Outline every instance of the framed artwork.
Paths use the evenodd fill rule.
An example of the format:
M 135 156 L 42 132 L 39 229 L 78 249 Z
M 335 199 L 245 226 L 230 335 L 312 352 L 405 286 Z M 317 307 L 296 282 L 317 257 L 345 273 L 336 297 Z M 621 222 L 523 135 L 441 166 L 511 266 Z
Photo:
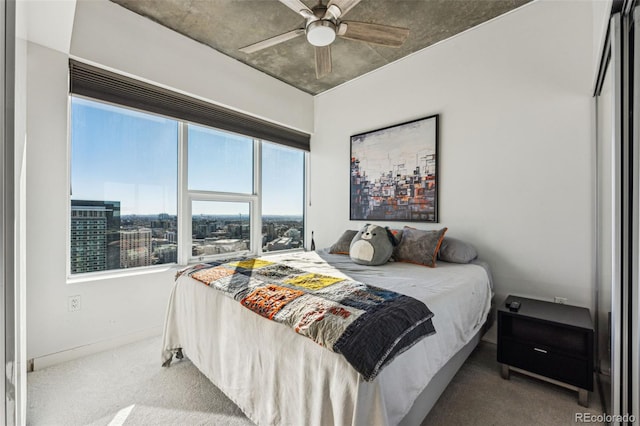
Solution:
M 372 131 L 351 136 L 350 213 L 350 220 L 420 222 L 438 222 L 438 147 L 439 131 L 438 126 L 439 114 Z

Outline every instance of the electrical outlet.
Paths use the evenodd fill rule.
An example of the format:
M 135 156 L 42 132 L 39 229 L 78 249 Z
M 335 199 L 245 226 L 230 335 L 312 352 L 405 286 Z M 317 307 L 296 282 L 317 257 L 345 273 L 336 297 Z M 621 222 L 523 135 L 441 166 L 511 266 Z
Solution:
M 80 311 L 81 309 L 81 296 L 79 295 L 72 295 L 74 296 L 69 296 L 68 301 L 68 308 L 69 312 L 73 312 Z
M 563 297 L 556 297 L 558 296 L 554 297 L 554 302 L 560 304 L 566 304 L 566 303 L 568 299 Z

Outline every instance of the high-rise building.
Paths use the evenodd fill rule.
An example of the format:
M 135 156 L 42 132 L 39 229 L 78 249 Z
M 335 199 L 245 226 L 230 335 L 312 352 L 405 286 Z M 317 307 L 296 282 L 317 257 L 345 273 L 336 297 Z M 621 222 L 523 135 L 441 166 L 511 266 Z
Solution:
M 165 239 L 166 239 L 171 243 L 177 243 L 177 232 L 175 231 L 169 231 L 165 232 Z
M 119 264 L 120 251 L 118 241 L 118 234 L 120 226 L 120 202 L 88 200 L 71 200 L 70 241 L 71 274 L 99 271 L 118 268 Z
M 292 249 L 292 242 L 293 242 L 291 237 L 280 237 L 270 242 L 264 247 L 265 251 L 274 251 Z
M 154 249 L 154 255 L 157 256 L 158 263 L 162 264 L 169 263 L 177 263 L 177 245 L 169 243 Z
M 120 231 L 120 268 L 126 268 L 148 266 L 152 264 L 152 229 L 144 228 L 133 230 L 124 230 Z
M 197 246 L 193 252 L 193 256 L 212 255 L 227 253 L 231 253 L 241 251 L 248 250 L 248 246 L 247 242 L 239 239 L 224 239 L 209 241 L 206 239 L 203 244 Z
M 291 238 L 293 240 L 300 240 L 301 234 L 300 230 L 299 230 L 295 228 L 291 228 L 284 232 L 284 236 L 287 237 Z

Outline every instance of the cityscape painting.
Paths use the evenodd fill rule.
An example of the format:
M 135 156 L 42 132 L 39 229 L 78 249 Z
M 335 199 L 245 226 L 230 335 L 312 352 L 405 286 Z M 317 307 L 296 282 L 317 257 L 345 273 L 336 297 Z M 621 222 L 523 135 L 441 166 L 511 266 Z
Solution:
M 428 117 L 352 136 L 351 140 L 350 201 L 350 220 L 405 221 L 438 222 L 438 154 L 438 114 Z

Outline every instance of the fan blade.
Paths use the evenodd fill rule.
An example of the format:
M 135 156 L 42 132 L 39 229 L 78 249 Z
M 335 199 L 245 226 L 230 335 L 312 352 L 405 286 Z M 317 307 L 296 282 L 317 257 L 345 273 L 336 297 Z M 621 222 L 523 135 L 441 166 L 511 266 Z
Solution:
M 381 45 L 391 47 L 398 47 L 402 45 L 406 39 L 409 33 L 409 29 L 384 25 L 351 21 L 341 23 L 338 33 L 343 38 Z
M 310 18 L 315 16 L 311 9 L 304 4 L 301 0 L 278 0 L 283 4 L 288 7 L 295 12 L 301 15 L 305 18 Z
M 249 54 L 263 49 L 272 46 L 276 45 L 283 42 L 294 38 L 304 34 L 306 30 L 302 29 L 296 29 L 256 43 L 247 46 L 239 49 L 241 52 Z
M 347 14 L 350 10 L 358 4 L 362 0 L 330 0 L 327 6 L 327 12 L 334 16 L 335 20 Z M 336 17 L 335 5 L 339 11 Z M 324 18 L 327 18 L 326 14 Z M 331 7 L 334 6 L 334 8 Z
M 320 47 L 315 47 L 316 71 L 316 75 L 318 79 L 319 79 L 330 73 L 332 69 L 331 52 L 330 45 Z
M 329 20 L 331 19 L 338 20 L 341 15 L 342 17 L 342 12 L 340 8 L 335 4 L 330 4 L 332 5 L 328 6 L 324 15 L 322 18 L 324 20 Z

